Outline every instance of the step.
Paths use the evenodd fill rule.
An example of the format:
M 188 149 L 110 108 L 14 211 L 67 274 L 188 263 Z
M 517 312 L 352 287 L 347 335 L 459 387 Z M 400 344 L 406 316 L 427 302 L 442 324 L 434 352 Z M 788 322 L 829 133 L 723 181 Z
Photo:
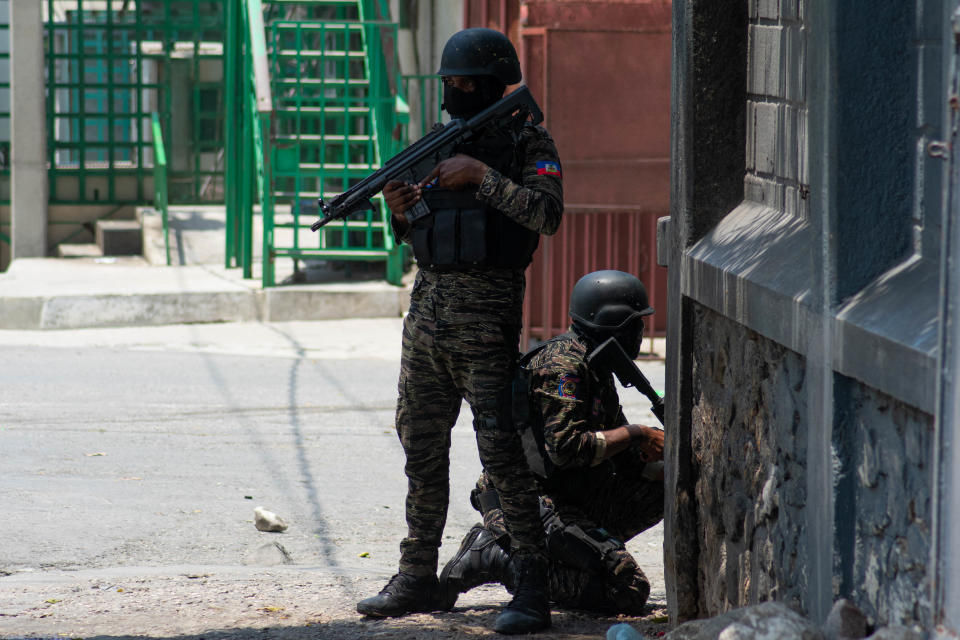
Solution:
M 59 244 L 57 247 L 57 258 L 94 258 L 103 257 L 103 253 L 99 245 L 92 243 L 81 244 Z
M 321 88 L 328 87 L 341 88 L 346 85 L 350 87 L 361 87 L 369 85 L 369 80 L 364 78 L 308 78 L 286 77 L 275 77 L 271 79 L 274 85 L 295 86 Z
M 265 0 L 264 5 L 311 5 L 330 6 L 357 7 L 357 0 Z
M 363 23 L 355 22 L 333 22 L 329 20 L 320 19 L 296 20 L 285 19 L 271 21 L 268 28 L 278 32 L 329 32 L 350 30 L 353 31 L 362 31 L 364 27 Z
M 305 49 L 282 49 L 278 51 L 274 50 L 269 52 L 269 56 L 284 59 L 296 58 L 299 59 L 339 59 L 348 58 L 361 59 L 366 56 L 366 51 L 341 50 L 323 49 L 325 50 Z
M 96 241 L 105 256 L 141 255 L 143 251 L 141 224 L 135 220 L 98 220 L 96 226 Z
M 314 107 L 304 106 L 299 108 L 293 107 L 281 107 L 276 109 L 276 112 L 281 115 L 288 115 L 292 117 L 296 117 L 303 113 L 316 113 L 321 114 L 325 113 L 334 114 L 341 114 L 346 111 L 353 114 L 369 113 L 370 108 L 365 106 L 361 107 L 353 106 L 348 107 L 331 105 L 323 107 Z
M 365 172 L 363 175 L 373 172 L 377 167 L 370 163 L 352 163 L 348 164 L 338 163 L 313 163 L 301 162 L 299 165 L 301 172 L 306 171 L 313 172 L 318 174 L 322 173 Z
M 365 259 L 377 260 L 389 256 L 389 252 L 385 249 L 358 249 L 354 250 L 339 248 L 286 250 L 278 247 L 275 254 L 279 257 L 287 257 L 301 259 L 308 258 L 339 259 L 354 259 L 358 260 Z
M 370 142 L 374 139 L 373 135 L 351 134 L 347 136 L 340 134 L 301 134 L 299 135 L 277 135 L 275 138 L 276 143 L 280 145 L 288 144 L 305 143 L 305 142 L 317 144 L 322 143 L 338 143 L 342 144 L 346 142 L 355 143 L 363 143 Z

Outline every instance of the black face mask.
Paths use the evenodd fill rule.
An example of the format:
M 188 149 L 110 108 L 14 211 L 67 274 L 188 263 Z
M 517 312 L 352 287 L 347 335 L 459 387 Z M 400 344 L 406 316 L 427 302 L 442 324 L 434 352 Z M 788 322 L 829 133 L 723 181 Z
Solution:
M 485 92 L 481 91 L 479 86 L 472 92 L 465 92 L 455 87 L 448 85 L 444 85 L 444 100 L 442 106 L 452 117 L 467 119 L 477 114 L 491 104 L 484 94 Z
M 645 326 L 642 319 L 637 319 L 621 331 L 614 334 L 615 337 L 629 357 L 634 360 L 639 356 Z
M 636 360 L 639 355 L 642 341 L 642 334 L 627 334 L 616 336 L 617 340 L 620 344 L 631 360 Z

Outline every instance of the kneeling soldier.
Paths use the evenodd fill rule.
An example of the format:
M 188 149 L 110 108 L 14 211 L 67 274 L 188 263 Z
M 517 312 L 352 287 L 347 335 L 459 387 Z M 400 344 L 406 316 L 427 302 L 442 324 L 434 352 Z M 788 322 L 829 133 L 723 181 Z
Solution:
M 664 499 L 662 463 L 663 430 L 626 422 L 608 361 L 592 356 L 613 337 L 631 363 L 638 356 L 644 326 L 643 317 L 653 313 L 642 281 L 621 271 L 601 271 L 585 275 L 573 289 L 570 306 L 571 331 L 545 342 L 523 357 L 508 409 L 524 437 L 524 449 L 531 467 L 538 477 L 542 515 L 549 556 L 548 585 L 550 600 L 561 606 L 610 613 L 641 614 L 651 585 L 623 543 L 662 520 Z M 499 582 L 512 591 L 516 578 L 498 495 L 484 473 L 470 499 L 485 521 L 474 526 L 440 574 L 440 588 L 446 607 L 452 607 L 459 594 L 481 584 Z

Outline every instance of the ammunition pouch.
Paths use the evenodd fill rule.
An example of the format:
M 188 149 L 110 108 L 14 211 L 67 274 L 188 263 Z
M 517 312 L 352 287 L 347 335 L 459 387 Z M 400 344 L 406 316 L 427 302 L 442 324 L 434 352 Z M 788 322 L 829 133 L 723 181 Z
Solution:
M 462 270 L 476 268 L 501 268 L 524 269 L 529 265 L 539 242 L 539 234 L 520 225 L 499 211 L 483 204 L 476 198 L 477 188 L 459 191 L 433 188 L 423 191 L 423 201 L 431 213 L 413 221 L 411 229 L 411 242 L 419 267 L 434 270 Z M 519 131 L 489 130 L 458 146 L 452 151 L 474 157 L 518 183 L 522 180 L 522 163 L 520 159 Z
M 459 270 L 482 267 L 523 269 L 529 264 L 539 241 L 539 234 L 521 226 L 498 211 L 485 206 L 475 198 L 476 191 L 455 191 L 432 189 L 424 193 L 423 198 L 431 213 L 413 222 L 411 233 L 411 245 L 420 268 L 439 270 Z

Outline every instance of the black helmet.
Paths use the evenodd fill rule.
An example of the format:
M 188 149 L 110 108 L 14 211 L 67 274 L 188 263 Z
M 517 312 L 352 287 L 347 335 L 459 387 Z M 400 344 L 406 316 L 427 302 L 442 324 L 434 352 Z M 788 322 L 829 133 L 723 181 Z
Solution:
M 507 85 L 518 83 L 522 77 L 519 60 L 515 48 L 507 36 L 496 30 L 485 28 L 469 28 L 452 35 L 445 44 L 441 57 L 441 63 L 437 75 L 442 76 L 476 76 L 491 75 Z
M 654 310 L 649 304 L 647 292 L 642 282 L 630 273 L 614 270 L 601 270 L 584 275 L 574 286 L 571 296 L 569 313 L 575 329 L 588 340 L 599 343 L 611 337 L 615 337 L 627 353 L 635 357 L 639 350 L 643 326 L 642 317 L 653 314 Z

